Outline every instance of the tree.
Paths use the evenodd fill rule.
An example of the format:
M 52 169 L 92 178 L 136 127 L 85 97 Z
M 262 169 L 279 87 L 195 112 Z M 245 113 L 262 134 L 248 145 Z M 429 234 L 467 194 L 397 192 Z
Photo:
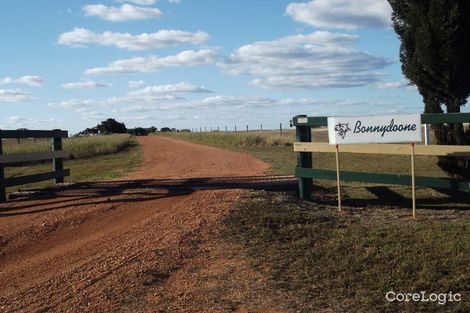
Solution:
M 97 128 L 101 134 L 122 133 L 126 133 L 127 129 L 124 123 L 117 122 L 115 119 L 110 118 L 106 120 L 101 122 L 97 127 Z
M 148 129 L 146 129 L 141 127 L 137 127 L 133 129 L 128 129 L 128 133 L 135 136 L 147 136 L 149 133 Z
M 393 26 L 401 41 L 400 54 L 401 67 L 404 74 L 418 89 L 423 98 L 426 113 L 444 113 L 443 106 L 447 113 L 458 113 L 470 94 L 470 1 L 466 0 L 388 0 L 393 10 L 392 16 Z M 470 131 L 465 131 L 462 124 L 456 124 L 444 125 L 440 124 L 432 127 L 438 144 L 466 145 L 470 143 Z M 447 157 L 439 159 L 439 166 L 451 174 L 470 177 L 470 170 L 462 158 Z

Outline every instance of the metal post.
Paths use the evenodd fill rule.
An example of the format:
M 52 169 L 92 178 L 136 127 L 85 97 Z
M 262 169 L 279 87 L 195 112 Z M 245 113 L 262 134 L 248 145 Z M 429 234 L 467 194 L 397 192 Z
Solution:
M 237 132 L 237 129 L 236 124 L 234 128 L 235 132 Z
M 217 126 L 217 132 L 219 132 L 219 126 Z
M 430 143 L 430 131 L 429 124 L 424 124 L 424 135 L 425 145 L 429 145 Z
M 299 177 L 298 181 L 299 187 L 299 195 L 300 199 L 305 200 L 311 200 L 311 195 L 313 188 L 313 182 L 311 178 L 305 178 Z M 312 139 L 311 134 L 311 126 L 304 126 L 296 125 L 296 142 L 311 142 Z M 302 168 L 312 168 L 312 153 L 308 152 L 298 152 L 297 155 L 297 167 Z M 307 117 L 302 115 L 296 117 Z
M 260 127 L 260 131 L 262 134 L 263 130 L 263 127 L 261 123 Z
M 284 135 L 283 134 L 282 123 L 280 123 L 280 136 Z
M 246 125 L 246 131 L 249 132 L 248 125 Z
M 61 151 L 62 149 L 62 138 L 58 137 L 54 137 L 52 143 L 52 150 L 55 151 Z M 62 171 L 63 169 L 63 159 L 61 158 L 54 158 L 53 161 L 53 171 Z M 55 179 L 55 184 L 61 183 L 65 182 L 63 177 L 59 177 Z M 57 130 L 61 130 L 59 129 L 54 129 Z
M 0 202 L 5 202 L 6 200 L 6 189 L 4 181 L 5 178 L 4 173 L 4 167 L 2 163 L 0 163 Z M 0 135 L 0 155 L 4 154 L 3 153 L 2 148 L 2 139 Z M 0 129 L 0 133 L 1 135 L 1 131 Z
M 227 132 L 227 126 L 225 126 L 225 132 Z

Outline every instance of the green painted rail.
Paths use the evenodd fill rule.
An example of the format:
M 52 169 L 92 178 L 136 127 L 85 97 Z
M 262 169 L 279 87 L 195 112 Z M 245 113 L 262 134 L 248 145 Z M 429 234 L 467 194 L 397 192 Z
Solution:
M 53 130 L 0 130 L 0 202 L 7 201 L 6 191 L 6 187 L 9 187 L 53 179 L 57 183 L 64 183 L 64 177 L 70 175 L 70 171 L 63 168 L 63 159 L 68 158 L 68 154 L 62 151 L 62 138 L 68 137 L 68 132 L 59 129 Z M 18 139 L 21 138 L 52 138 L 52 152 L 38 152 L 23 154 L 16 154 L 3 155 L 2 144 L 4 139 Z M 52 172 L 29 175 L 17 177 L 5 178 L 4 167 L 11 166 L 15 163 L 24 163 L 44 160 L 53 159 L 53 170 Z
M 360 182 L 376 184 L 405 185 L 411 186 L 411 176 L 407 175 L 361 172 L 341 171 L 341 180 L 344 181 Z M 470 190 L 470 181 L 463 181 L 455 179 L 435 177 L 415 176 L 417 186 L 446 189 L 451 189 Z M 336 170 L 305 168 L 301 168 L 297 167 L 294 174 L 298 177 L 326 180 L 336 180 Z

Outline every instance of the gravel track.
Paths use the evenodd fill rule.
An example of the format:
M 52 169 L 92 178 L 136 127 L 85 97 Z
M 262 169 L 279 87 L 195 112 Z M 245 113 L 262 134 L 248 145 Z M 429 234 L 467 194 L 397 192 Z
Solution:
M 122 194 L 106 197 L 62 197 L 35 201 L 29 200 L 0 204 L 0 312 L 218 312 L 227 309 L 216 305 L 208 305 L 198 291 L 198 278 L 210 268 L 224 266 L 223 255 L 214 240 L 214 229 L 220 228 L 220 223 L 242 191 L 234 190 L 177 191 L 173 190 L 127 190 Z M 144 165 L 125 179 L 147 179 L 262 175 L 267 169 L 266 164 L 245 154 L 170 139 L 158 136 L 138 138 L 143 150 Z M 230 262 L 237 266 L 241 264 L 232 258 Z M 235 305 L 232 310 L 244 311 Z

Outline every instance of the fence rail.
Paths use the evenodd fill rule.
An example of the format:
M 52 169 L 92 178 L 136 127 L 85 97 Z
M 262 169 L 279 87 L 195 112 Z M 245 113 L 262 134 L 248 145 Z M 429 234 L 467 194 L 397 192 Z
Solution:
M 316 117 L 309 117 L 305 115 L 294 116 L 292 123 L 296 128 L 296 141 L 294 144 L 294 149 L 297 153 L 297 166 L 295 170 L 295 174 L 299 179 L 299 195 L 301 199 L 310 199 L 313 187 L 312 179 L 337 180 L 336 171 L 324 169 L 313 169 L 312 152 L 335 152 L 336 146 L 323 143 L 312 143 L 311 127 L 320 127 L 328 125 L 326 116 Z M 412 180 L 411 176 L 394 174 L 341 171 L 341 180 L 348 181 L 405 185 L 411 185 Z M 340 150 L 347 153 L 384 154 L 410 154 L 410 146 L 401 144 L 365 144 L 361 145 L 341 145 Z M 424 145 L 416 145 L 414 154 L 419 155 L 448 156 L 470 156 L 470 146 Z M 451 178 L 416 176 L 416 185 L 427 187 L 459 190 L 470 190 L 470 182 Z M 421 124 L 435 124 L 470 123 L 470 113 L 452 113 L 446 114 L 437 113 L 435 114 L 421 114 Z
M 6 188 L 9 187 L 32 183 L 53 179 L 55 180 L 55 183 L 63 183 L 65 177 L 70 175 L 70 171 L 63 168 L 63 160 L 70 157 L 69 153 L 62 150 L 62 138 L 68 137 L 68 131 L 58 130 L 0 130 L 0 202 L 6 201 Z M 21 139 L 30 138 L 52 138 L 52 151 L 27 153 L 9 154 L 3 154 L 3 139 Z M 50 172 L 16 177 L 5 178 L 4 168 L 12 165 L 53 159 L 53 171 Z
M 346 153 L 373 154 L 400 155 L 410 155 L 410 145 L 402 144 L 362 144 L 360 145 L 341 145 L 340 151 Z M 414 153 L 415 155 L 436 156 L 470 156 L 470 146 L 448 145 L 416 145 Z M 294 151 L 299 152 L 304 152 L 335 153 L 336 147 L 328 143 L 310 143 L 296 142 L 294 145 Z

